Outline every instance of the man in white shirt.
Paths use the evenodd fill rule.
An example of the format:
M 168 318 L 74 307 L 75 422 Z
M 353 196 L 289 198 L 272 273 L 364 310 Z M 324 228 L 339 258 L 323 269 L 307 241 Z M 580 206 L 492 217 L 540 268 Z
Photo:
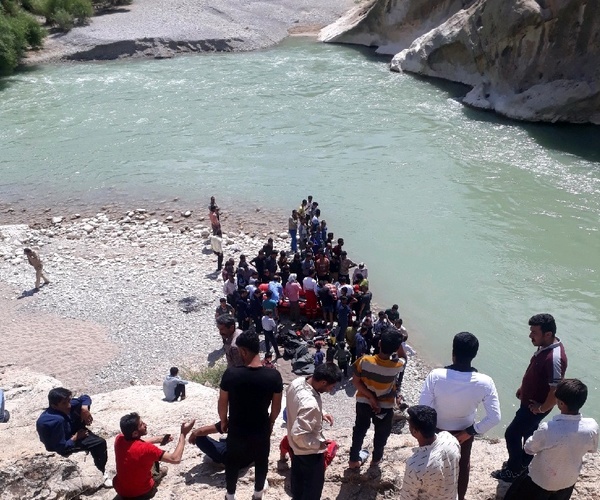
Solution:
M 223 260 L 224 256 L 222 246 L 222 238 L 217 235 L 213 235 L 210 240 L 211 242 L 211 247 L 213 251 L 217 256 L 217 271 L 222 269 Z
M 426 378 L 419 403 L 434 408 L 438 416 L 438 428 L 452 433 L 459 441 L 461 448 L 460 469 L 458 483 L 458 499 L 463 500 L 468 489 L 471 450 L 475 435 L 484 434 L 500 422 L 501 417 L 499 400 L 494 382 L 489 376 L 479 373 L 470 365 L 478 352 L 479 344 L 478 339 L 470 332 L 460 332 L 453 338 L 452 364 L 444 368 L 434 369 Z M 476 410 L 482 402 L 485 410 L 485 417 L 478 422 L 475 422 Z
M 170 367 L 170 374 L 166 376 L 163 382 L 163 390 L 165 397 L 166 401 L 173 402 L 180 398 L 182 402 L 186 397 L 185 390 L 185 386 L 189 382 L 182 379 L 177 375 L 179 371 L 177 367 Z
M 282 356 L 279 350 L 278 344 L 276 339 L 277 325 L 275 321 L 272 316 L 274 311 L 266 308 L 265 313 L 262 317 L 261 321 L 262 325 L 262 329 L 265 336 L 265 352 L 269 354 L 271 346 L 273 346 L 277 360 Z
M 419 447 L 413 449 L 413 455 L 407 460 L 403 482 L 399 500 L 456 500 L 460 451 L 459 443 L 450 433 L 443 431 L 436 434 L 437 420 L 436 410 L 428 406 L 418 405 L 410 407 L 407 411 L 410 434 L 417 439 Z
M 525 452 L 531 455 L 535 455 L 529 466 L 527 473 L 520 476 L 511 486 L 504 500 L 566 500 L 570 498 L 581 470 L 583 456 L 587 453 L 595 453 L 598 448 L 598 423 L 592 418 L 583 418 L 579 411 L 587 399 L 587 386 L 577 379 L 565 379 L 557 385 L 555 395 L 560 413 L 547 422 L 542 423 L 534 433 L 526 442 L 524 448 Z
M 323 420 L 333 426 L 333 417 L 327 414 L 323 415 L 322 408 L 321 394 L 332 391 L 342 378 L 340 369 L 335 364 L 321 364 L 315 368 L 314 374 L 306 379 L 302 377 L 295 380 L 289 386 L 286 394 L 287 432 L 289 444 L 293 452 L 292 456 L 291 479 L 292 500 L 320 500 L 324 482 L 325 462 L 324 453 L 327 448 L 327 442 L 323 434 Z

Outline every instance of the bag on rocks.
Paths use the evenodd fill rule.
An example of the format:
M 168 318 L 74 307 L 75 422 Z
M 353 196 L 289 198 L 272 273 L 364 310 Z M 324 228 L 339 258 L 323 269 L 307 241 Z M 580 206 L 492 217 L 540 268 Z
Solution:
M 292 362 L 292 370 L 294 374 L 301 375 L 309 375 L 314 373 L 314 361 L 312 355 L 308 354 L 308 350 L 305 346 L 306 353 L 301 356 L 297 357 L 296 356 Z

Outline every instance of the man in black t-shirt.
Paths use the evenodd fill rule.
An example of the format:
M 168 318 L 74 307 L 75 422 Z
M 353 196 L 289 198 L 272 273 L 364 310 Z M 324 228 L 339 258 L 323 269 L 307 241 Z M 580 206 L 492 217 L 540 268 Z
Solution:
M 226 474 L 227 500 L 234 500 L 239 471 L 249 463 L 255 462 L 255 490 L 252 499 L 260 500 L 265 489 L 272 428 L 281 408 L 283 384 L 280 372 L 262 366 L 259 354 L 259 338 L 255 332 L 247 331 L 238 336 L 236 343 L 245 366 L 227 368 L 221 380 L 218 407 L 221 430 L 228 433 L 227 441 Z

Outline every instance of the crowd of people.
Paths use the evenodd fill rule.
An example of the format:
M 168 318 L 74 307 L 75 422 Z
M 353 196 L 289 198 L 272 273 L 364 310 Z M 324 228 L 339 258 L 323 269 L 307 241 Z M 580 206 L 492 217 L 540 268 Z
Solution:
M 209 208 L 213 227 L 212 246 L 219 248 L 217 265 L 223 276 L 224 295 L 215 311 L 216 326 L 222 339 L 227 366 L 220 383 L 216 423 L 193 430 L 194 422 L 183 422 L 175 451 L 168 453 L 157 446 L 173 441 L 170 435 L 148 438 L 146 426 L 137 412 L 126 415 L 120 421 L 121 432 L 115 441 L 116 475 L 111 483 L 123 498 L 151 498 L 166 471 L 158 462 L 179 463 L 187 439 L 214 461 L 225 466 L 226 500 L 234 500 L 239 471 L 253 463 L 255 469 L 254 500 L 261 500 L 266 492 L 272 428 L 282 409 L 284 384 L 276 363 L 281 355 L 277 339 L 278 321 L 286 314 L 292 327 L 300 326 L 300 319 L 322 325 L 327 346 L 315 342 L 314 373 L 289 383 L 285 399 L 287 434 L 281 444 L 278 467 L 291 456 L 291 491 L 293 500 L 320 500 L 327 467 L 338 447 L 325 437 L 324 424 L 333 425 L 333 416 L 323 413 L 321 396 L 332 391 L 348 375 L 356 391 L 355 420 L 348 457 L 348 470 L 359 471 L 370 455 L 363 447 L 368 428 L 374 427 L 370 467 L 378 467 L 385 456 L 385 448 L 392 429 L 394 411 L 402 404 L 401 387 L 408 356 L 407 336 L 397 305 L 373 315 L 367 267 L 349 260 L 342 237 L 334 241 L 317 203 L 309 196 L 289 217 L 290 249 L 277 252 L 270 238 L 254 258 L 229 259 L 222 267 L 220 211 L 213 197 Z M 529 338 L 536 349 L 516 394 L 520 406 L 505 433 L 508 460 L 491 476 L 511 484 L 505 499 L 562 500 L 570 499 L 586 453 L 598 450 L 598 423 L 579 413 L 587 398 L 587 387 L 578 379 L 566 379 L 567 358 L 553 316 L 543 313 L 529 318 Z M 476 335 L 462 331 L 453 337 L 450 365 L 430 371 L 424 383 L 418 404 L 407 408 L 408 430 L 419 443 L 406 463 L 399 499 L 464 500 L 468 491 L 471 452 L 475 437 L 487 433 L 501 421 L 500 405 L 494 380 L 472 366 L 480 347 Z M 92 422 L 90 397 L 72 398 L 69 390 L 59 387 L 49 392 L 49 407 L 37 421 L 38 435 L 48 450 L 67 456 L 78 451 L 89 451 L 109 487 L 112 480 L 106 475 L 107 443 L 86 428 Z M 166 401 L 184 400 L 187 381 L 180 378 L 176 367 L 172 367 L 163 384 Z M 556 405 L 561 413 L 547 422 L 541 422 Z M 226 440 L 211 439 L 210 434 L 227 434 Z M 264 356 L 261 360 L 261 335 L 264 339 Z

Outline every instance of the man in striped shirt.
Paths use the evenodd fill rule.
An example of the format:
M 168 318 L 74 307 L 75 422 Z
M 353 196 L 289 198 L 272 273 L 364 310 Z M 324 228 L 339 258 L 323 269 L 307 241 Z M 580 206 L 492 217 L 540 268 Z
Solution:
M 406 362 L 406 355 L 401 345 L 402 339 L 400 332 L 392 327 L 388 327 L 382 332 L 379 344 L 379 353 L 375 355 L 369 355 L 363 356 L 353 364 L 354 374 L 352 380 L 357 391 L 356 420 L 353 429 L 352 443 L 350 451 L 349 469 L 356 469 L 361 466 L 360 453 L 366 433 L 372 421 L 374 426 L 373 454 L 371 465 L 376 467 L 382 459 L 384 447 L 391 432 L 392 426 L 393 409 L 397 398 L 397 375 L 404 370 Z

